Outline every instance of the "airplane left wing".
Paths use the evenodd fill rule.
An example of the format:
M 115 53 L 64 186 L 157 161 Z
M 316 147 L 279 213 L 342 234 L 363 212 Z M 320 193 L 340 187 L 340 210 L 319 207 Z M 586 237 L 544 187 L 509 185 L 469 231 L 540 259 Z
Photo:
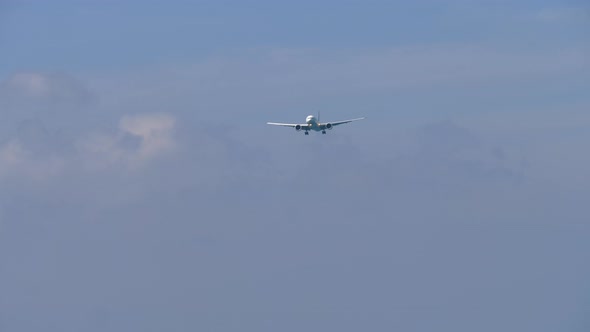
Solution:
M 341 125 L 342 124 L 349 123 L 351 122 L 366 119 L 364 117 L 353 119 L 340 121 L 334 122 L 329 123 L 333 126 Z M 323 124 L 324 127 L 327 124 Z

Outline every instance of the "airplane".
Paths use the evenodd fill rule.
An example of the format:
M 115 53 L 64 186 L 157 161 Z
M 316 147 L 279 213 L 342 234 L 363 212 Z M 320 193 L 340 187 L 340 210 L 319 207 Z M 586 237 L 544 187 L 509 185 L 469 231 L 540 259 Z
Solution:
M 320 120 L 320 115 L 318 112 L 318 117 L 311 115 L 307 116 L 304 124 L 291 124 L 283 123 L 267 122 L 267 124 L 272 125 L 290 127 L 295 128 L 296 132 L 297 131 L 305 130 L 305 135 L 309 135 L 310 130 L 316 131 L 320 131 L 324 134 L 326 134 L 326 129 L 331 130 L 335 126 L 360 120 L 365 119 L 364 117 L 353 119 L 333 122 L 321 123 Z

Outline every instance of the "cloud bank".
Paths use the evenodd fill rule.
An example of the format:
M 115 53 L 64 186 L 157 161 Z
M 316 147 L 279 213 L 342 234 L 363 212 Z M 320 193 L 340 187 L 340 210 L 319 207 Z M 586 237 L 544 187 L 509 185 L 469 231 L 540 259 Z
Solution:
M 587 98 L 571 103 L 550 82 L 569 82 L 569 93 L 579 88 L 587 68 L 576 51 L 539 54 L 450 48 L 428 52 L 421 48 L 324 57 L 309 51 L 272 52 L 255 61 L 228 58 L 152 71 L 78 78 L 36 72 L 16 73 L 2 83 L 0 104 L 11 114 L 0 133 L 0 273 L 0 325 L 14 331 L 81 329 L 91 331 L 161 330 L 170 328 L 274 330 L 335 329 L 346 331 L 366 329 L 462 330 L 578 330 L 586 324 L 588 226 L 586 168 L 570 165 L 589 165 L 583 152 L 590 125 L 584 112 Z M 338 118 L 363 113 L 368 120 L 307 138 L 295 132 L 264 127 L 265 120 L 295 121 L 321 107 L 323 116 Z M 536 108 L 549 99 L 527 100 L 548 91 L 554 107 Z M 532 108 L 539 117 L 529 117 Z

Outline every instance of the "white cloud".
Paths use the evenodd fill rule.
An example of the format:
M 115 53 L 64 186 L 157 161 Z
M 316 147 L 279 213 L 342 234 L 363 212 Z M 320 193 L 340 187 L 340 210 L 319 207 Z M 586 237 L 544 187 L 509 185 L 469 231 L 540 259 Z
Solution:
M 38 140 L 29 141 L 19 136 L 10 139 L 0 145 L 0 179 L 4 180 L 9 179 L 24 178 L 35 181 L 41 181 L 70 172 L 80 172 L 118 169 L 120 167 L 134 170 L 172 150 L 177 146 L 173 136 L 176 119 L 168 114 L 141 114 L 120 118 L 118 130 L 98 132 L 74 139 L 75 150 L 64 153 L 59 146 L 48 144 L 40 148 L 36 146 Z M 43 140 L 52 139 L 50 135 L 39 138 Z
M 48 179 L 64 170 L 65 164 L 65 160 L 57 156 L 53 155 L 45 157 L 41 157 L 35 156 L 32 152 L 28 150 L 17 140 L 11 140 L 0 147 L 0 178 L 6 178 L 17 175 L 22 175 L 31 180 L 42 181 Z
M 131 134 L 141 138 L 141 143 L 136 155 L 143 159 L 152 157 L 169 150 L 174 147 L 174 141 L 172 137 L 172 132 L 175 126 L 175 118 L 167 114 L 149 114 L 151 115 L 127 116 L 123 117 L 120 122 L 120 128 L 122 132 Z
M 23 72 L 17 72 L 0 84 L 0 101 L 6 102 L 20 106 L 24 104 L 35 102 L 81 105 L 88 102 L 94 98 L 92 94 L 81 81 L 67 74 L 59 73 Z
M 37 73 L 17 73 L 11 77 L 8 81 L 8 86 L 16 90 L 21 91 L 24 95 L 28 95 L 34 97 L 40 97 L 49 95 L 51 92 L 51 88 L 49 78 L 41 74 Z
M 2 166 L 9 167 L 16 166 L 22 162 L 26 158 L 26 153 L 18 143 L 14 141 L 11 141 L 4 145 L 0 149 L 0 159 Z
M 101 169 L 115 165 L 122 165 L 133 168 L 137 167 L 148 161 L 174 149 L 176 145 L 173 135 L 176 122 L 175 118 L 167 114 L 140 114 L 142 115 L 124 116 L 119 123 L 119 129 L 112 133 L 98 133 L 84 139 L 78 143 L 79 150 L 84 157 L 84 163 L 92 169 Z

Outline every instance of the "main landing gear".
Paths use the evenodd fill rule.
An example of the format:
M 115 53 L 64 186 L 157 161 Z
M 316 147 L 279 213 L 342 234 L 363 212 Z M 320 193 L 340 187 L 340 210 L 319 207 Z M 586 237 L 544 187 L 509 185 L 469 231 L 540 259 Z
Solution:
M 322 134 L 326 134 L 326 131 L 324 130 L 323 129 Z
M 307 131 L 305 131 L 305 135 L 309 135 L 309 132 Z

